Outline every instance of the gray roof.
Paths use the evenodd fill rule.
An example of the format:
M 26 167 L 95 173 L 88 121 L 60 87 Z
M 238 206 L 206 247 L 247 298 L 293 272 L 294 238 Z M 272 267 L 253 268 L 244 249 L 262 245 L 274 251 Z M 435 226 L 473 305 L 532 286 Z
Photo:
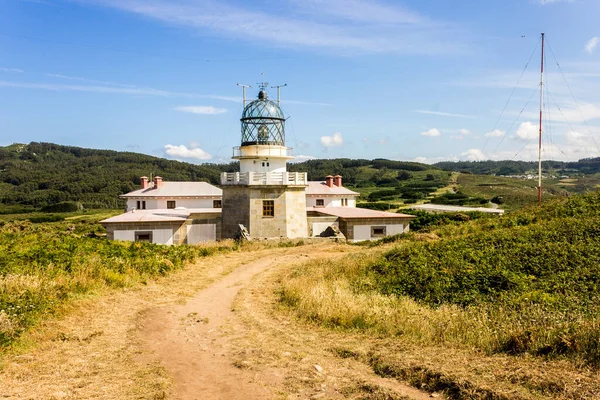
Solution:
M 145 197 L 149 198 L 156 197 L 218 197 L 222 196 L 222 189 L 205 182 L 162 182 L 161 186 L 156 190 L 153 186 L 149 188 L 136 190 L 120 196 L 121 198 L 138 197 Z
M 307 207 L 307 211 L 312 211 L 324 214 L 335 216 L 342 218 L 367 218 L 371 219 L 384 218 L 415 218 L 415 216 L 406 214 L 386 212 L 382 211 L 353 207 Z
M 164 209 L 142 210 L 134 210 L 100 221 L 101 224 L 120 223 L 154 222 L 182 222 L 187 220 L 191 214 L 219 214 L 223 211 L 219 208 L 201 208 L 183 209 Z
M 321 181 L 309 181 L 306 190 L 306 196 L 331 195 L 338 195 L 355 196 L 359 196 L 360 194 L 356 192 L 350 190 L 342 186 L 340 187 L 334 185 L 331 187 L 327 186 L 325 182 Z

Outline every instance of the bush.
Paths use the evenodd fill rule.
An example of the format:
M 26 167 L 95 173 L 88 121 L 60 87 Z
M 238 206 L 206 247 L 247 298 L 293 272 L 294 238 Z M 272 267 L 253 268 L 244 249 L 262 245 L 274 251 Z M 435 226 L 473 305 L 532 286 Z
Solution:
M 77 295 L 105 287 L 120 287 L 129 286 L 150 278 L 164 275 L 199 257 L 210 255 L 218 251 L 232 250 L 233 246 L 207 247 L 181 245 L 177 246 L 166 246 L 144 243 L 109 241 L 92 234 L 103 229 L 100 225 L 72 221 L 68 223 L 34 224 L 28 221 L 19 221 L 0 225 L 0 272 L 0 348 L 5 348 L 39 320 L 53 313 L 65 302 Z M 58 217 L 50 215 L 42 218 Z
M 411 178 L 414 176 L 408 171 L 404 170 L 400 170 L 397 175 L 397 177 L 396 179 L 400 181 L 413 179 Z
M 69 201 L 62 202 L 46 206 L 42 208 L 42 212 L 57 212 L 61 213 L 72 212 L 78 211 L 81 207 L 77 202 Z
M 360 203 L 357 207 L 370 209 L 374 210 L 385 211 L 392 209 L 398 209 L 398 204 L 379 202 L 371 202 L 367 203 Z
M 63 216 L 50 214 L 48 215 L 42 215 L 30 217 L 29 216 L 28 220 L 33 223 L 38 223 L 55 222 L 62 221 L 65 219 Z

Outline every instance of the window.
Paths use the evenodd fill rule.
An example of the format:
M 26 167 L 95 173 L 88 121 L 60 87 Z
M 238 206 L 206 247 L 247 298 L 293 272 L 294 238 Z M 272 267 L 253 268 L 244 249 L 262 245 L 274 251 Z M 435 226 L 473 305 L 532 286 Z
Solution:
M 143 242 L 152 243 L 152 232 L 150 231 L 147 231 L 143 232 L 135 232 L 135 241 L 138 242 Z
M 386 227 L 384 226 L 372 226 L 371 229 L 371 237 L 381 237 L 386 236 Z
M 342 201 L 342 206 L 348 206 L 348 200 L 347 198 L 343 198 Z
M 316 206 L 324 206 L 324 199 L 316 199 Z
M 142 201 L 141 203 L 142 203 L 141 205 L 143 206 L 140 208 L 145 210 L 146 208 L 146 201 Z
M 141 203 L 138 199 L 136 209 L 141 209 Z
M 222 200 L 213 200 L 213 208 L 222 208 Z
M 273 217 L 274 215 L 274 201 L 272 200 L 263 200 L 263 217 Z
M 146 209 L 146 202 L 144 201 L 139 201 L 139 199 L 136 203 L 136 209 Z
M 167 209 L 175 209 L 176 207 L 176 201 L 167 201 Z

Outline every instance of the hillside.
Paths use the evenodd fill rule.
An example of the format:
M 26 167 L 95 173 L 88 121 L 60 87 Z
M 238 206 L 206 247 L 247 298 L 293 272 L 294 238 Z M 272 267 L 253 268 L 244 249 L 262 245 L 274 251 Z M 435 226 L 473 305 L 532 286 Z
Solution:
M 16 144 L 0 148 L 0 213 L 5 214 L 37 210 L 63 202 L 77 202 L 87 209 L 120 209 L 124 204 L 118 196 L 138 188 L 140 176 L 160 175 L 167 181 L 205 181 L 218 185 L 220 172 L 238 171 L 238 164 L 192 164 L 137 153 L 90 149 L 46 143 Z M 306 171 L 310 180 L 323 180 L 328 175 L 342 175 L 344 185 L 360 193 L 360 206 L 380 210 L 397 210 L 410 204 L 426 202 L 476 206 L 487 205 L 492 199 L 510 211 L 536 201 L 536 181 L 519 176 L 501 177 L 501 173 L 525 174 L 534 167 L 533 163 L 507 161 L 439 163 L 434 166 L 419 163 L 376 159 L 372 160 L 343 158 L 311 160 L 288 165 L 289 171 Z M 575 162 L 546 162 L 545 199 L 594 190 L 600 185 L 600 159 L 586 159 Z
M 214 184 L 218 184 L 220 171 L 233 171 L 237 169 L 235 164 L 218 165 L 214 164 L 195 165 L 136 153 L 89 149 L 45 143 L 32 143 L 25 145 L 13 145 L 0 148 L 0 203 L 4 206 L 18 206 L 24 208 L 39 208 L 64 201 L 77 201 L 82 203 L 85 208 L 119 208 L 123 206 L 118 196 L 139 187 L 139 176 L 161 175 L 166 181 L 206 181 Z
M 26 145 L 16 144 L 0 148 L 0 212 L 16 212 L 38 209 L 65 201 L 81 202 L 84 208 L 122 208 L 123 202 L 117 197 L 139 187 L 139 176 L 161 175 L 166 181 L 205 181 L 218 185 L 220 172 L 238 171 L 238 163 L 199 165 L 160 158 L 136 153 L 89 149 L 46 143 L 31 143 Z M 290 171 L 307 171 L 310 180 L 322 180 L 328 175 L 343 175 L 345 185 L 358 188 L 367 195 L 379 186 L 394 187 L 412 180 L 423 181 L 433 172 L 437 174 L 435 184 L 421 185 L 417 198 L 423 198 L 438 187 L 447 185 L 447 174 L 436 168 L 424 164 L 377 159 L 367 160 L 334 159 L 330 160 L 315 160 L 289 165 Z
M 490 174 L 507 176 L 514 175 L 521 175 L 531 173 L 537 174 L 538 163 L 533 161 L 530 162 L 509 160 L 497 161 L 486 160 L 488 161 L 460 161 L 456 162 L 450 161 L 439 162 L 433 165 L 445 170 L 478 174 Z M 600 157 L 582 159 L 574 162 L 554 161 L 542 161 L 543 173 L 563 175 L 576 174 L 594 174 L 600 172 Z

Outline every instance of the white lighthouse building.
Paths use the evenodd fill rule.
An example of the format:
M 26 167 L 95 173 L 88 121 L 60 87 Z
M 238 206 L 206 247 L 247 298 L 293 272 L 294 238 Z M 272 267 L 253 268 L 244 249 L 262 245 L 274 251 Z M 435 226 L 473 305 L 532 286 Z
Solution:
M 221 186 L 223 191 L 222 204 L 222 238 L 230 238 L 238 236 L 242 225 L 252 238 L 274 238 L 278 237 L 297 238 L 308 236 L 306 198 L 305 190 L 308 184 L 306 172 L 287 172 L 287 161 L 293 159 L 291 148 L 285 146 L 285 117 L 279 105 L 279 97 L 276 102 L 269 99 L 265 89 L 267 83 L 263 83 L 257 99 L 248 103 L 244 100 L 244 108 L 241 119 L 241 146 L 234 148 L 233 158 L 240 161 L 240 172 L 221 174 Z

